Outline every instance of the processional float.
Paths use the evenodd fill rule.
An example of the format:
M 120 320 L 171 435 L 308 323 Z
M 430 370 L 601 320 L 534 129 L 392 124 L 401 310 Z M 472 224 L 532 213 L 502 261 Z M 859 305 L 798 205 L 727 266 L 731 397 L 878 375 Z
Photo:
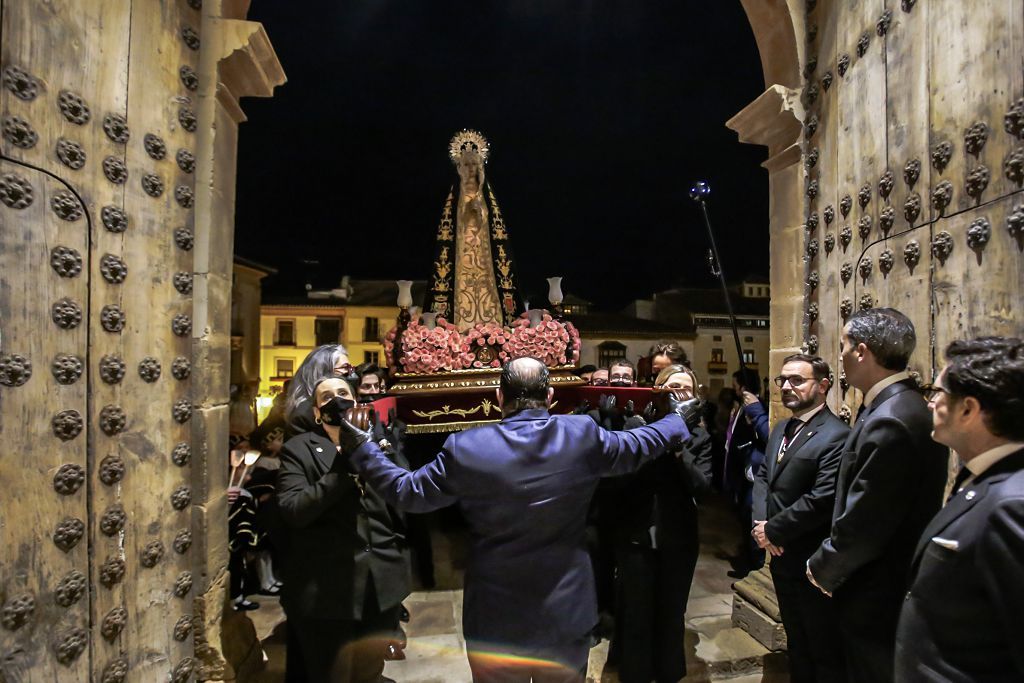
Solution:
M 550 309 L 527 308 L 522 298 L 507 227 L 485 169 L 490 150 L 487 140 L 478 131 L 464 130 L 452 137 L 448 154 L 458 173 L 458 182 L 452 186 L 445 201 L 436 235 L 435 256 L 421 313 L 414 313 L 410 281 L 399 281 L 399 316 L 396 326 L 387 333 L 384 344 L 393 383 L 389 390 L 398 417 L 407 424 L 409 433 L 444 433 L 501 420 L 495 396 L 503 363 L 527 355 L 547 364 L 555 394 L 551 412 L 567 412 L 578 405 L 578 388 L 585 383 L 576 375 L 580 351 L 580 336 L 573 324 L 563 316 L 560 277 L 549 278 Z

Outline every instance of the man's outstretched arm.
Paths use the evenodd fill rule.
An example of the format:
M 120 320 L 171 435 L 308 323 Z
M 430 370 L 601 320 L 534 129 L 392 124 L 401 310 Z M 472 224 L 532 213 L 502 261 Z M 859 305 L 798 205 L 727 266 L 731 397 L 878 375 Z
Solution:
M 350 459 L 355 469 L 375 491 L 394 507 L 400 510 L 417 513 L 427 512 L 454 504 L 457 498 L 450 476 L 451 455 L 443 449 L 433 461 L 414 471 L 409 471 L 398 466 L 387 457 L 370 438 L 370 434 L 343 420 L 340 435 L 343 452 L 351 454 Z

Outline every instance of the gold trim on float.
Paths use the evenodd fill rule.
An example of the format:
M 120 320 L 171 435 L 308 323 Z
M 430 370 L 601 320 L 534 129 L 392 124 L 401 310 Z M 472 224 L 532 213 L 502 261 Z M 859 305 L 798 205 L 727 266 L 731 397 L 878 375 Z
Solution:
M 438 393 L 462 393 L 499 388 L 501 370 L 489 369 L 472 369 L 432 375 L 417 375 L 405 373 L 397 373 L 397 382 L 389 387 L 389 393 L 393 395 L 404 395 Z M 549 381 L 552 387 L 581 386 L 587 384 L 574 373 L 574 368 L 564 367 L 552 368 Z
M 483 409 L 484 416 L 489 416 L 492 409 L 497 407 L 488 399 L 483 399 L 481 404 L 471 409 L 452 409 L 447 405 L 443 405 L 441 409 L 428 412 L 413 410 L 412 413 L 418 417 L 424 418 L 431 420 L 436 417 L 451 415 L 457 415 L 464 418 L 477 413 Z
M 469 421 L 449 423 L 415 425 L 411 424 L 407 426 L 406 433 L 411 434 L 422 434 L 451 433 L 481 426 L 500 423 L 500 420 L 487 420 L 485 421 Z

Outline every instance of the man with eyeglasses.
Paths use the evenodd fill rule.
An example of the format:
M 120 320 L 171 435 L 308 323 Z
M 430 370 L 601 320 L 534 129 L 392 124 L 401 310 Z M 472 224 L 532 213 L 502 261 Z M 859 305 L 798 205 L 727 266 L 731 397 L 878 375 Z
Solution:
M 790 674 L 793 683 L 815 683 L 842 682 L 846 680 L 842 649 L 837 639 L 838 619 L 833 601 L 810 584 L 805 577 L 806 562 L 829 532 L 835 497 L 835 484 L 844 443 L 850 431 L 849 427 L 832 413 L 825 402 L 833 381 L 829 364 L 818 356 L 799 353 L 785 357 L 781 374 L 773 380 L 781 390 L 782 403 L 792 412 L 792 417 L 779 422 L 772 431 L 767 442 L 765 463 L 754 482 L 752 535 L 759 545 L 771 554 L 770 569 L 786 634 Z
M 945 507 L 933 518 L 919 539 L 913 558 L 910 589 L 902 603 L 896 643 L 896 681 L 1024 681 L 1024 651 L 1020 638 L 1020 621 L 1024 609 L 1024 425 L 1024 339 L 985 336 L 972 341 L 954 341 L 946 351 L 947 363 L 927 393 L 933 420 L 933 439 L 955 451 L 963 464 Z
M 840 632 L 849 680 L 863 683 L 893 681 L 896 626 L 907 585 L 907 577 L 917 540 L 940 506 L 947 476 L 948 451 L 931 439 L 932 417 L 916 384 L 906 370 L 917 340 L 913 324 L 903 313 L 891 308 L 875 308 L 856 312 L 843 328 L 841 356 L 849 384 L 864 393 L 863 405 L 844 447 L 836 488 L 836 498 L 830 534 L 807 563 L 807 578 L 824 592 L 834 596 L 840 621 Z
M 618 387 L 630 387 L 635 386 L 636 371 L 634 365 L 624 358 L 616 360 L 612 363 L 609 369 L 609 386 Z

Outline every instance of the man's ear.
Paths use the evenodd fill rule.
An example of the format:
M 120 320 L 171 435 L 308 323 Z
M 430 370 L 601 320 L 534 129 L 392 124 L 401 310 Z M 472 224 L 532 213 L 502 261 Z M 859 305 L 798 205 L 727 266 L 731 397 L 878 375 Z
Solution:
M 503 408 L 504 399 L 503 394 L 500 388 L 496 388 L 496 398 L 499 409 Z
M 547 388 L 546 405 L 549 409 L 553 400 L 554 390 L 552 387 Z
M 959 411 L 964 419 L 971 420 L 981 417 L 982 412 L 980 403 L 974 396 L 964 396 L 959 402 Z

